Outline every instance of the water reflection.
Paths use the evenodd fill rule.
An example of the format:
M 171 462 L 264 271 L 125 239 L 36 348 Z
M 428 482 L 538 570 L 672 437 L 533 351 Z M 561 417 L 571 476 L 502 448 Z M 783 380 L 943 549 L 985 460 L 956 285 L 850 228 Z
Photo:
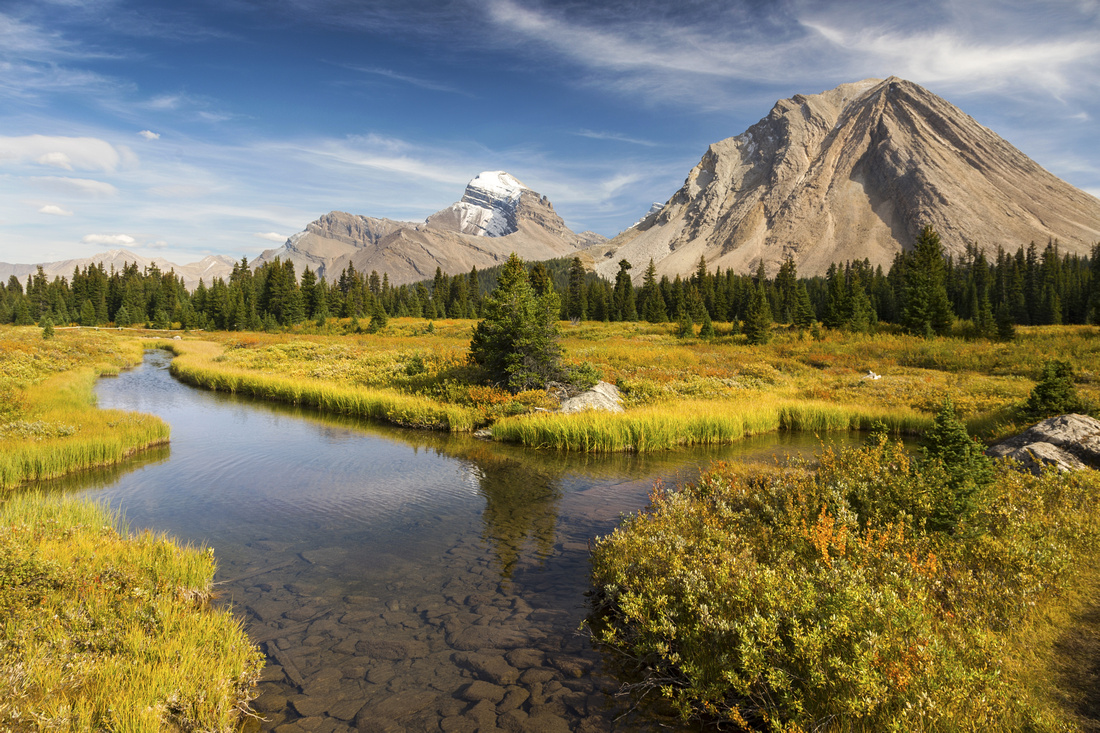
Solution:
M 219 563 L 218 586 L 269 658 L 257 705 L 265 718 L 263 729 L 347 731 L 356 727 L 373 730 L 647 730 L 652 724 L 623 713 L 605 692 L 615 686 L 598 672 L 598 659 L 576 631 L 584 613 L 589 540 L 614 528 L 620 514 L 644 507 L 652 481 L 690 479 L 713 460 L 773 460 L 776 454 L 813 451 L 819 442 L 811 436 L 767 436 L 722 448 L 645 455 L 623 454 L 604 456 L 536 451 L 454 435 L 396 429 L 273 403 L 192 389 L 169 378 L 169 356 L 157 351 L 139 368 L 97 386 L 100 405 L 157 413 L 172 425 L 172 444 L 124 466 L 51 483 L 51 488 L 104 499 L 124 511 L 132 526 L 151 528 L 214 547 Z

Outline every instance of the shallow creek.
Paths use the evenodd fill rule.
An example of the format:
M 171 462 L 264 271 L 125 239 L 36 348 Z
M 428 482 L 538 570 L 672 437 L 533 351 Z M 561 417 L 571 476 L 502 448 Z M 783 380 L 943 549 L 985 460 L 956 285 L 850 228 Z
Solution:
M 772 461 L 787 454 L 815 452 L 821 445 L 815 436 L 770 435 L 719 449 L 681 451 L 649 456 L 596 456 L 536 451 L 455 436 L 404 430 L 187 387 L 168 376 L 169 353 L 149 351 L 142 366 L 97 385 L 99 405 L 158 414 L 172 425 L 172 445 L 145 453 L 125 466 L 46 484 L 49 488 L 104 500 L 123 511 L 132 528 L 150 528 L 216 550 L 220 601 L 231 605 L 269 658 L 254 706 L 265 720 L 251 727 L 281 731 L 637 731 L 678 727 L 629 710 L 578 628 L 585 614 L 589 541 L 612 530 L 621 514 L 644 508 L 652 483 L 691 480 L 713 460 Z

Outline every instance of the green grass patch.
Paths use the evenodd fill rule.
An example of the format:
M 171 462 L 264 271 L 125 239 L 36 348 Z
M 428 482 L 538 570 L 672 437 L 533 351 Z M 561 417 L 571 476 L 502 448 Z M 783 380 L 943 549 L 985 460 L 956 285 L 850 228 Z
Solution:
M 100 410 L 95 407 L 93 387 L 97 376 L 118 373 L 120 369 L 140 362 L 142 350 L 138 341 L 124 341 L 109 332 L 89 333 L 60 332 L 52 341 L 42 341 L 39 329 L 3 329 L 0 341 L 0 400 L 5 404 L 0 414 L 0 489 L 9 489 L 29 481 L 57 478 L 71 472 L 120 463 L 137 451 L 169 441 L 169 426 L 155 416 L 115 410 Z
M 252 646 L 238 621 L 227 611 L 209 607 L 215 564 L 212 551 L 179 546 L 164 536 L 119 530 L 119 517 L 94 504 L 32 494 L 9 497 L 0 509 L 0 727 L 6 730 L 236 731 L 263 663 L 263 656 Z

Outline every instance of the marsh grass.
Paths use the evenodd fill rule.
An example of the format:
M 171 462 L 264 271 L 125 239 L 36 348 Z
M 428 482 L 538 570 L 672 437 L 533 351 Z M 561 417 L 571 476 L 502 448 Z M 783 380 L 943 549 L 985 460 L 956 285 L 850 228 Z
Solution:
M 931 416 L 911 410 L 878 409 L 809 401 L 770 400 L 765 398 L 745 402 L 709 401 L 678 402 L 638 408 L 619 414 L 592 411 L 570 414 L 543 413 L 503 419 L 491 427 L 494 439 L 521 443 L 532 447 L 593 452 L 646 452 L 684 446 L 725 444 L 750 436 L 782 430 L 810 432 L 833 432 L 870 429 L 880 421 L 894 434 L 917 434 L 931 422 Z
M 170 427 L 155 416 L 115 410 L 100 410 L 95 407 L 93 389 L 97 376 L 118 373 L 120 369 L 140 362 L 142 350 L 138 341 L 123 341 L 107 332 L 100 334 L 58 333 L 54 340 L 42 341 L 37 329 L 5 329 L 0 344 L 0 389 L 13 396 L 15 407 L 0 417 L 0 489 L 8 489 L 29 481 L 56 478 L 71 472 L 119 463 L 139 450 L 167 442 Z
M 7 730 L 236 731 L 264 659 L 229 611 L 209 607 L 215 564 L 212 551 L 179 546 L 160 534 L 130 533 L 115 514 L 96 504 L 34 494 L 10 496 L 0 509 L 0 726 Z
M 322 379 L 264 373 L 217 363 L 223 349 L 217 344 L 206 342 L 171 342 L 165 345 L 177 354 L 171 365 L 172 374 L 184 381 L 204 388 L 285 402 L 343 414 L 380 420 L 403 426 L 444 430 L 457 432 L 473 430 L 479 418 L 474 410 L 396 391 L 333 383 Z

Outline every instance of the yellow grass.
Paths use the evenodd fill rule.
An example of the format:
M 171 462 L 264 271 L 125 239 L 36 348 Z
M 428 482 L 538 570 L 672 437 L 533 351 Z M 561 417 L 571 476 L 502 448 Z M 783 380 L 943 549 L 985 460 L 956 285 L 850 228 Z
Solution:
M 262 658 L 230 611 L 209 607 L 215 565 L 212 551 L 179 546 L 162 536 L 116 530 L 119 518 L 95 504 L 33 494 L 11 496 L 0 510 L 0 730 L 236 731 L 262 664 Z
M 51 342 L 42 341 L 39 329 L 3 329 L 0 388 L 4 390 L 9 402 L 18 403 L 0 418 L 0 489 L 8 489 L 29 481 L 55 478 L 71 472 L 118 463 L 139 450 L 168 441 L 169 426 L 154 416 L 131 412 L 95 409 L 93 388 L 96 377 L 139 362 L 142 351 L 139 343 L 104 332 L 97 334 L 61 333 Z

